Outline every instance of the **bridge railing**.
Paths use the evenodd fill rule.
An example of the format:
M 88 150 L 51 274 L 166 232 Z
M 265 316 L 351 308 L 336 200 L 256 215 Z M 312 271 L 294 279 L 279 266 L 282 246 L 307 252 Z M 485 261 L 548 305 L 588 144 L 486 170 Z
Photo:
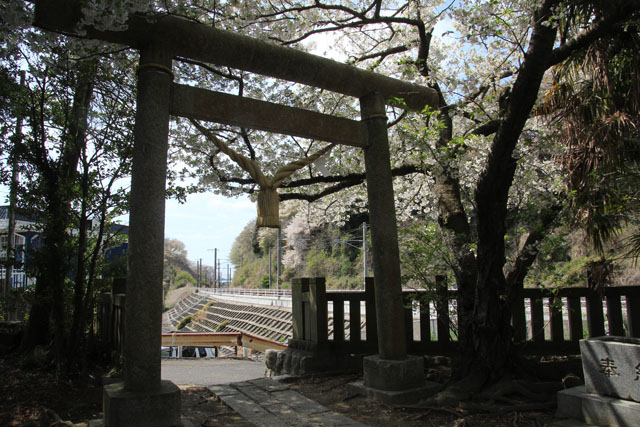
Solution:
M 289 297 L 292 295 L 292 291 L 288 289 L 282 289 L 278 290 L 274 289 L 258 289 L 236 288 L 204 288 L 203 290 L 210 294 L 231 295 L 246 295 L 250 296 L 273 297 Z
M 580 338 L 610 335 L 640 337 L 640 286 L 607 287 L 601 294 L 589 288 L 567 288 L 554 290 L 538 289 L 524 289 L 515 297 L 512 309 L 512 323 L 515 341 L 519 343 L 521 350 L 528 354 L 578 354 Z M 292 280 L 293 294 L 293 345 L 309 349 L 319 348 L 344 354 L 375 352 L 377 348 L 377 337 L 374 288 L 373 279 L 368 279 L 365 291 L 332 291 L 326 289 L 324 278 L 301 278 Z M 444 284 L 435 294 L 419 290 L 403 290 L 408 350 L 414 354 L 447 354 L 455 351 L 457 346 L 457 291 L 448 289 Z M 329 315 L 333 311 L 332 323 Z M 331 332 L 330 323 L 334 326 Z

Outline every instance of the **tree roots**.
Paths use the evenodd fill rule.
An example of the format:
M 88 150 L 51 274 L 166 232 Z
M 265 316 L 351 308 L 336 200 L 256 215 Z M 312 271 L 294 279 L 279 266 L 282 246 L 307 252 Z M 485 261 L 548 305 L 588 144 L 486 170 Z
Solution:
M 460 416 L 475 413 L 495 413 L 500 414 L 525 412 L 552 409 L 556 407 L 556 392 L 563 388 L 562 382 L 526 382 L 510 379 L 505 379 L 487 387 L 480 386 L 479 378 L 469 378 L 460 382 L 454 383 L 435 395 L 414 405 L 407 407 L 413 409 L 444 410 Z M 518 415 L 514 420 L 514 425 L 517 425 Z

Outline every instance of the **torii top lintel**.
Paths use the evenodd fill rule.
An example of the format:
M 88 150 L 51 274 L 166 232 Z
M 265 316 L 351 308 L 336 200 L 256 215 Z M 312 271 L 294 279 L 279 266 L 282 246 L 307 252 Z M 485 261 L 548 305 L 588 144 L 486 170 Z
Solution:
M 79 28 L 81 20 L 81 8 L 79 0 L 36 0 L 35 25 L 48 30 L 87 37 L 125 45 L 139 49 L 153 42 L 161 45 L 175 56 L 180 56 L 217 65 L 227 66 L 267 76 L 308 85 L 351 96 L 360 98 L 372 92 L 379 92 L 388 100 L 399 98 L 403 100 L 409 110 L 421 110 L 426 106 L 437 107 L 439 98 L 434 90 L 361 69 L 291 48 L 281 46 L 228 31 L 218 29 L 181 18 L 164 15 L 152 16 L 132 15 L 123 31 L 101 31 L 91 27 Z

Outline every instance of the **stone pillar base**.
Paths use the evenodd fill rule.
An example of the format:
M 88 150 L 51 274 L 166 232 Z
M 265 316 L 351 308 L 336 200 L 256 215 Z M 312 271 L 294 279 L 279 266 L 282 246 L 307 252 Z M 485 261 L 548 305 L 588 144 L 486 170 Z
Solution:
M 603 396 L 586 392 L 585 385 L 572 388 L 557 392 L 557 408 L 556 417 L 572 419 L 582 421 L 590 425 L 631 426 L 638 425 L 640 418 L 640 403 L 629 400 L 625 400 L 618 398 Z
M 363 366 L 364 381 L 351 383 L 347 386 L 353 392 L 391 404 L 405 404 L 412 403 L 436 393 L 442 388 L 440 384 L 424 381 L 424 358 L 419 356 L 409 356 L 402 360 L 393 360 L 383 359 L 377 355 L 364 357 Z
M 364 384 L 365 386 L 388 391 L 399 391 L 423 386 L 425 381 L 424 376 L 424 358 L 420 356 L 406 356 L 406 358 L 401 360 L 395 360 L 383 359 L 378 355 L 364 357 L 363 364 Z
M 181 425 L 181 398 L 180 389 L 170 381 L 162 381 L 161 386 L 157 391 L 146 393 L 124 391 L 124 381 L 104 386 L 103 397 L 104 427 L 173 427 Z

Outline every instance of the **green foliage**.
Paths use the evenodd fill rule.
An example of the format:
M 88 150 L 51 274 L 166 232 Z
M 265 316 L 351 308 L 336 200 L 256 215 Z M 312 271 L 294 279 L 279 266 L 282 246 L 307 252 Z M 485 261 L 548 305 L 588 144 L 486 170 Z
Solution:
M 268 260 L 264 258 L 256 258 L 249 262 L 236 267 L 235 274 L 233 278 L 233 286 L 253 288 L 257 287 L 262 281 L 264 276 L 268 274 Z M 273 273 L 275 278 L 275 267 Z
M 269 288 L 270 280 L 269 275 L 263 275 L 260 281 L 260 285 L 259 283 L 260 288 L 267 289 Z
M 570 261 L 551 263 L 548 269 L 546 276 L 541 279 L 536 285 L 548 288 L 558 288 L 576 286 L 587 286 L 587 271 L 591 263 L 596 261 L 600 258 L 592 256 L 593 257 L 581 257 Z M 532 283 L 531 279 L 528 283 Z
M 191 323 L 192 319 L 192 315 L 187 315 L 181 319 L 176 327 L 179 330 L 183 329 L 186 326 Z
M 362 276 L 358 277 L 350 276 L 327 276 L 326 279 L 326 284 L 327 288 L 334 289 L 364 289 L 364 281 Z
M 176 275 L 174 285 L 172 288 L 175 289 L 187 286 L 192 286 L 196 285 L 196 281 L 193 277 L 189 272 L 180 270 Z
M 231 321 L 227 320 L 224 320 L 216 327 L 215 332 L 219 332 L 223 330 L 229 323 Z
M 402 227 L 399 231 L 401 243 L 401 260 L 403 279 L 406 286 L 428 289 L 435 289 L 435 276 L 446 276 L 451 275 L 449 256 L 449 250 L 446 243 L 446 233 L 435 224 L 424 225 L 417 222 L 406 227 Z

